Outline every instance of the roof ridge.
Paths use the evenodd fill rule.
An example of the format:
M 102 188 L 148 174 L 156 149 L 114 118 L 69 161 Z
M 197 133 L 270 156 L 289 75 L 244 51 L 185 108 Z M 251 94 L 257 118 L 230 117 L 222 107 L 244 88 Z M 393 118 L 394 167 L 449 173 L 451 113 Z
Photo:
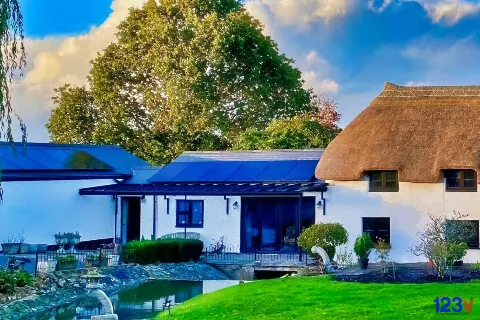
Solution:
M 28 142 L 24 143 L 20 142 L 14 142 L 13 145 L 16 146 L 33 146 L 54 147 L 89 147 L 95 148 L 100 147 L 104 148 L 107 147 L 122 148 L 120 146 L 116 145 L 106 145 L 84 144 L 78 144 L 58 143 L 54 143 L 32 142 Z M 0 141 L 0 146 L 9 145 L 11 144 L 9 143 L 4 141 Z
M 383 91 L 376 97 L 381 98 L 411 98 L 434 97 L 480 97 L 480 85 L 464 86 L 401 86 L 386 82 Z
M 210 151 L 186 151 L 182 153 L 184 154 L 203 154 L 224 153 L 257 153 L 278 152 L 314 152 L 323 151 L 326 149 L 322 148 L 311 148 L 307 149 L 279 149 L 257 150 L 222 150 L 214 151 L 216 150 Z

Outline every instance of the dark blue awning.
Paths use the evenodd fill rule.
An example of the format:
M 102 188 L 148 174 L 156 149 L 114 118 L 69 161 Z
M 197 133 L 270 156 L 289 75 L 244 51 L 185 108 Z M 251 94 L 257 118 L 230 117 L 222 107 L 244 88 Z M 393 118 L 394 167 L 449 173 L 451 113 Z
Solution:
M 277 195 L 301 195 L 305 192 L 321 192 L 326 191 L 327 185 L 323 182 L 313 182 L 309 183 L 173 183 L 133 185 L 135 184 L 117 184 L 79 189 L 80 195 L 172 195 L 194 195 L 211 196 L 234 195 L 256 196 Z

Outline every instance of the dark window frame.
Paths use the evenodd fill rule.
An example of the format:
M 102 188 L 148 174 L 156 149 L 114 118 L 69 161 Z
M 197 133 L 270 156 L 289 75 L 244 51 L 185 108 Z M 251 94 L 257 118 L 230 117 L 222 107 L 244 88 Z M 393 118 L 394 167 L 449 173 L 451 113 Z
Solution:
M 469 249 L 480 249 L 480 221 L 478 220 L 447 220 L 447 223 L 449 222 L 459 222 L 466 221 L 470 223 L 473 223 L 476 233 L 477 234 L 473 237 L 471 238 L 476 238 L 473 242 L 471 241 L 465 241 L 467 244 Z M 447 224 L 447 228 L 448 228 L 448 224 Z
M 176 227 L 179 228 L 203 228 L 204 224 L 205 208 L 204 204 L 204 200 L 183 200 L 177 199 L 176 202 Z M 193 224 L 192 221 L 192 203 L 197 203 L 201 203 L 202 210 L 201 214 L 202 216 L 202 220 L 201 224 Z M 181 223 L 179 220 L 180 213 L 179 209 L 182 202 L 185 202 L 186 205 L 188 205 L 187 216 L 188 222 L 186 223 Z
M 445 191 L 448 192 L 477 192 L 477 188 L 478 180 L 477 174 L 475 170 L 467 169 L 457 169 L 455 170 L 444 170 L 445 184 Z M 474 173 L 475 186 L 473 187 L 465 187 L 465 171 L 469 171 Z M 460 183 L 459 187 L 453 187 L 449 185 L 449 181 L 453 176 L 459 174 L 460 174 L 459 178 L 458 178 Z
M 390 217 L 362 217 L 362 233 L 365 232 L 369 234 L 372 239 L 373 242 L 376 243 L 378 242 L 378 238 L 382 238 L 384 240 L 388 243 L 391 243 L 391 221 Z M 366 223 L 367 218 L 369 220 L 378 220 L 376 221 L 371 221 L 370 224 L 376 225 L 377 228 L 380 224 L 380 220 L 388 221 L 388 230 L 379 229 L 375 228 L 374 230 L 366 230 L 365 228 L 368 223 Z M 381 232 L 384 232 L 385 231 L 389 232 L 387 237 L 380 237 L 377 235 Z
M 368 175 L 369 177 L 369 192 L 398 192 L 399 188 L 398 171 L 390 170 L 378 170 L 376 171 L 370 171 Z M 389 173 L 395 173 L 396 178 L 395 183 L 396 181 L 395 187 L 387 187 L 387 181 L 394 181 L 392 180 L 387 180 L 387 174 Z M 382 187 L 377 187 L 374 185 L 374 181 L 380 181 L 378 180 L 373 180 L 373 175 L 378 173 L 381 174 L 382 180 Z

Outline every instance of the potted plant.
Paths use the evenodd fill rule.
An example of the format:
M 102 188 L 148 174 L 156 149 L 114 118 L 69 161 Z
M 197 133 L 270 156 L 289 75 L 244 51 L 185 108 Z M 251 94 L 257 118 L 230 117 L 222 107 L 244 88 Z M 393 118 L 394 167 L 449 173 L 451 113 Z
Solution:
M 77 264 L 77 260 L 75 256 L 73 255 L 67 255 L 65 256 L 59 257 L 57 260 L 56 269 L 54 270 L 59 271 L 68 270 L 72 270 L 76 269 Z
M 56 244 L 59 245 L 63 245 L 67 244 L 66 234 L 64 233 L 60 233 L 60 232 L 54 235 Z
M 69 239 L 69 244 L 74 245 L 78 244 L 80 241 L 81 237 L 78 231 L 74 233 L 71 233 L 71 235 Z
M 377 241 L 376 245 L 375 243 L 375 249 L 377 257 L 382 263 L 385 263 L 387 260 L 389 256 L 389 253 L 391 249 L 391 244 L 380 238 Z
M 16 237 L 12 236 L 2 243 L 2 250 L 4 254 L 16 254 L 20 251 L 20 247 L 21 243 L 18 237 Z
M 361 269 L 366 269 L 368 268 L 369 256 L 374 246 L 373 242 L 369 234 L 364 232 L 363 234 L 358 236 L 355 241 L 354 247 L 354 251 L 356 254 L 358 258 L 359 266 L 360 264 Z
M 19 249 L 19 253 L 22 254 L 28 253 L 29 249 L 29 245 L 26 243 L 25 242 L 25 238 L 23 234 L 19 234 L 17 239 L 20 244 Z

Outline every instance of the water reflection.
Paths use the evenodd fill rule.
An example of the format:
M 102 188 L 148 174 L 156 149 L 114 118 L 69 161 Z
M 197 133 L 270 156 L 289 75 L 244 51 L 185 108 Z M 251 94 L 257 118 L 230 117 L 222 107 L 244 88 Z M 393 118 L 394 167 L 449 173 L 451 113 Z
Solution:
M 238 284 L 238 281 L 207 281 L 199 282 L 177 281 L 154 281 L 147 282 L 135 288 L 122 291 L 117 294 L 110 297 L 116 313 L 120 320 L 136 320 L 151 319 L 163 311 L 165 302 L 170 299 L 173 306 L 179 304 L 196 296 L 207 293 Z M 89 319 L 94 315 L 100 315 L 105 313 L 99 302 L 91 298 L 84 298 L 75 303 L 63 306 L 55 310 L 41 315 L 35 318 L 37 320 L 74 320 Z

